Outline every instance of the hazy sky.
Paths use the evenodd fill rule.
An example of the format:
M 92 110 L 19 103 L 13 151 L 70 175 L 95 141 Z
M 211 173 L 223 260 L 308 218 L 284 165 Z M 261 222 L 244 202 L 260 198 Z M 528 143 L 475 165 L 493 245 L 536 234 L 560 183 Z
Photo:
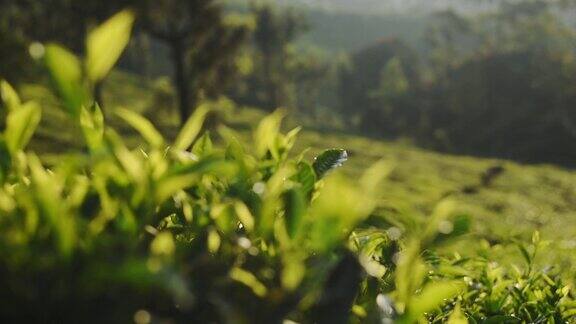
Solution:
M 379 14 L 397 12 L 417 12 L 424 13 L 437 10 L 452 8 L 463 11 L 478 10 L 484 10 L 492 7 L 494 1 L 488 0 L 279 0 L 279 2 L 286 4 L 291 4 L 298 3 L 310 6 L 339 10 L 358 12 Z

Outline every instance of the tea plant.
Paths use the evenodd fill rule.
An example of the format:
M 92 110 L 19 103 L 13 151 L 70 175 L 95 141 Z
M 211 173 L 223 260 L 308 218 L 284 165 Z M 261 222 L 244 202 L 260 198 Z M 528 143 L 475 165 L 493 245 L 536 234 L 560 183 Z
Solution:
M 280 323 L 288 320 L 305 323 L 411 323 L 415 322 L 484 323 L 520 322 L 555 323 L 574 321 L 576 312 L 572 289 L 551 272 L 539 271 L 533 261 L 540 241 L 536 234 L 532 248 L 520 248 L 527 261 L 527 269 L 511 271 L 490 262 L 488 258 L 449 258 L 439 252 L 441 246 L 469 231 L 470 219 L 455 212 L 453 202 L 443 201 L 429 217 L 418 217 L 376 209 L 376 199 L 385 193 L 380 182 L 392 169 L 386 162 L 375 163 L 354 183 L 333 170 L 347 161 L 346 150 L 329 149 L 312 161 L 291 152 L 300 128 L 281 132 L 282 110 L 263 119 L 253 132 L 253 145 L 246 145 L 232 129 L 220 125 L 205 133 L 203 126 L 208 115 L 217 103 L 205 101 L 171 141 L 148 120 L 129 109 L 116 109 L 115 114 L 142 136 L 138 146 L 129 146 L 115 130 L 108 126 L 100 108 L 91 96 L 95 86 L 108 74 L 127 42 L 134 16 L 126 10 L 93 31 L 88 38 L 86 61 L 55 44 L 47 45 L 43 60 L 66 110 L 82 133 L 85 151 L 63 155 L 51 165 L 25 149 L 41 119 L 42 107 L 34 101 L 23 102 L 11 85 L 1 81 L 0 188 L 0 317 L 3 322 L 183 322 Z
M 63 157 L 59 163 L 45 167 L 35 154 L 23 151 L 40 119 L 41 109 L 35 102 L 22 103 L 14 90 L 7 83 L 1 83 L 7 124 L 0 141 L 2 150 L 0 204 L 2 299 L 6 300 L 0 316 L 9 321 L 128 321 L 136 313 L 177 320 L 252 322 L 278 322 L 299 310 L 322 316 L 315 300 L 325 277 L 339 262 L 351 262 L 344 245 L 345 239 L 356 225 L 370 214 L 374 206 L 372 195 L 381 176 L 381 164 L 376 164 L 358 186 L 335 174 L 323 179 L 329 170 L 341 164 L 345 157 L 343 151 L 331 150 L 317 158 L 313 166 L 301 158 L 288 159 L 299 128 L 285 134 L 280 133 L 281 111 L 264 119 L 254 132 L 254 148 L 244 146 L 231 129 L 219 128 L 220 145 L 214 145 L 209 134 L 200 135 L 209 104 L 199 107 L 170 145 L 150 122 L 129 110 L 118 110 L 118 116 L 140 133 L 144 141 L 140 147 L 129 149 L 117 133 L 106 127 L 103 115 L 97 104 L 91 103 L 89 90 L 94 81 L 107 74 L 118 54 L 101 60 L 90 54 L 106 48 L 111 31 L 128 31 L 132 17 L 124 11 L 89 36 L 88 58 L 85 63 L 57 45 L 47 45 L 45 61 L 66 108 L 82 130 L 87 149 L 86 154 Z

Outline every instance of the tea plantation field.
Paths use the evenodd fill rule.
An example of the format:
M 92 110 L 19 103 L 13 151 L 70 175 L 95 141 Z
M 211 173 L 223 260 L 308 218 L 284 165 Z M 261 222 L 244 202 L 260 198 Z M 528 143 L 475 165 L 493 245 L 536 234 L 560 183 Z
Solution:
M 295 152 L 310 148 L 305 155 L 310 158 L 325 148 L 343 148 L 349 151 L 349 160 L 341 171 L 352 177 L 358 177 L 368 166 L 381 159 L 387 161 L 393 169 L 386 181 L 378 212 L 382 214 L 427 215 L 440 200 L 447 198 L 455 200 L 459 209 L 473 218 L 473 238 L 457 248 L 459 253 L 465 254 L 472 249 L 481 249 L 488 245 L 493 245 L 492 254 L 500 251 L 502 262 L 515 262 L 520 257 L 518 252 L 510 247 L 499 249 L 500 243 L 508 243 L 518 240 L 528 240 L 535 230 L 539 230 L 544 240 L 550 241 L 545 253 L 540 253 L 539 261 L 543 264 L 553 263 L 561 267 L 569 278 L 574 273 L 571 262 L 576 243 L 573 234 L 576 229 L 576 172 L 551 165 L 522 165 L 511 161 L 442 154 L 415 147 L 399 141 L 381 141 L 337 130 L 318 129 L 312 122 L 306 121 L 297 141 Z M 105 108 L 109 123 L 121 131 L 128 143 L 138 144 L 134 132 L 110 113 L 117 107 L 129 107 L 150 118 L 168 138 L 175 136 L 177 129 L 177 118 L 174 109 L 167 107 L 170 101 L 157 95 L 158 86 L 126 73 L 114 73 L 106 83 L 105 92 Z M 42 153 L 45 161 L 55 158 L 55 154 L 71 150 L 78 150 L 82 147 L 78 140 L 81 136 L 62 110 L 57 108 L 57 101 L 46 87 L 35 85 L 25 85 L 20 90 L 24 98 L 41 101 L 44 111 L 41 125 L 32 142 L 31 148 Z M 250 140 L 251 129 L 267 114 L 255 108 L 235 107 L 224 101 L 222 119 L 224 123 L 239 131 L 246 140 Z M 289 116 L 287 126 L 304 124 L 302 120 Z

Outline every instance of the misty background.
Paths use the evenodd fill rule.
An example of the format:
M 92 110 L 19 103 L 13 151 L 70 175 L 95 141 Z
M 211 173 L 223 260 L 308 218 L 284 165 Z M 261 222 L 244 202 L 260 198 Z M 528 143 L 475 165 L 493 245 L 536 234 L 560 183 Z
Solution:
M 133 38 L 120 64 L 122 70 L 141 77 L 152 89 L 154 100 L 148 114 L 186 119 L 202 99 L 227 98 L 239 105 L 269 111 L 285 106 L 297 120 L 310 127 L 413 143 L 418 146 L 448 153 L 505 158 L 530 163 L 553 163 L 573 167 L 576 151 L 569 148 L 576 137 L 576 63 L 574 59 L 576 44 L 574 5 L 572 1 L 511 0 L 379 1 L 372 0 L 208 1 L 147 1 L 121 0 L 105 3 L 56 0 L 43 2 L 25 0 L 3 2 L 1 12 L 0 74 L 13 83 L 34 81 L 39 74 L 28 54 L 31 43 L 61 42 L 81 54 L 84 33 L 119 8 L 134 7 L 139 15 Z M 96 98 L 102 98 L 106 85 L 105 81 L 97 89 Z

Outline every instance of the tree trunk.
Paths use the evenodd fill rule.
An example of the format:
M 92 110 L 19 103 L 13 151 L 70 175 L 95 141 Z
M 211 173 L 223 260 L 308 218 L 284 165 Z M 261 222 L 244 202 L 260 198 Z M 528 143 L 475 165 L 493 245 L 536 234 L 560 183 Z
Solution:
M 177 40 L 171 43 L 173 66 L 174 64 L 174 81 L 176 88 L 178 99 L 178 106 L 180 122 L 182 126 L 187 120 L 191 113 L 190 108 L 188 82 L 186 74 L 185 50 L 181 41 Z

